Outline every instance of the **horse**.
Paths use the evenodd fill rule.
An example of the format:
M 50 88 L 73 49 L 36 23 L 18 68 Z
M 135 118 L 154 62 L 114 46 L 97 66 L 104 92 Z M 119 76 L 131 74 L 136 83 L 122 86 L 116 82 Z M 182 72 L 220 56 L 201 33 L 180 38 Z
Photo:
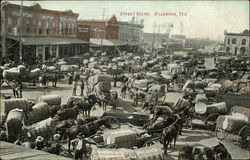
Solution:
M 100 96 L 99 101 L 99 106 L 102 107 L 105 112 L 106 110 L 106 109 L 108 101 L 110 101 L 111 97 L 111 96 L 110 92 L 102 92 L 102 90 L 99 94 L 99 98 Z
M 74 121 L 75 120 L 65 120 L 63 121 L 62 121 L 56 124 L 55 129 L 56 133 L 62 134 L 63 133 L 69 128 L 76 124 Z
M 84 125 L 74 125 L 70 128 L 66 130 L 65 134 L 63 135 L 63 139 L 66 138 L 68 138 L 69 139 L 68 144 L 68 150 L 69 154 L 71 154 L 70 152 L 71 140 L 75 139 L 79 133 L 83 133 L 85 137 L 88 137 L 92 135 L 96 134 L 100 127 L 103 125 L 109 128 L 110 128 L 111 124 L 107 123 L 109 122 L 108 119 L 104 118 L 91 122 Z
M 83 111 L 83 115 L 88 116 L 90 116 L 90 112 L 93 106 L 98 102 L 98 98 L 94 95 L 89 95 L 88 98 L 85 98 L 77 99 L 72 103 L 77 106 Z
M 58 115 L 60 120 L 72 119 L 76 119 L 79 112 L 79 108 L 80 107 L 76 106 L 72 108 L 67 108 L 58 110 L 56 113 L 56 115 Z
M 162 140 L 164 148 L 165 153 L 167 154 L 167 150 L 169 143 L 170 145 L 170 149 L 171 147 L 171 143 L 173 139 L 174 141 L 174 147 L 175 149 L 176 142 L 177 136 L 178 138 L 178 133 L 180 128 L 180 124 L 182 123 L 181 119 L 178 119 L 169 126 L 164 128 L 162 132 Z

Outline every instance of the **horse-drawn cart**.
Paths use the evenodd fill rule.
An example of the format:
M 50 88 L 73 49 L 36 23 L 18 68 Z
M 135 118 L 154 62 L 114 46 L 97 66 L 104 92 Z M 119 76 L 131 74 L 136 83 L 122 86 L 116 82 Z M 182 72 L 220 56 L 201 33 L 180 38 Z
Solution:
M 219 140 L 221 140 L 225 139 L 228 135 L 229 134 L 233 134 L 238 136 L 237 140 L 239 145 L 243 147 L 247 147 L 250 148 L 250 109 L 245 107 L 239 106 L 233 106 L 231 110 L 230 115 L 220 116 L 217 118 L 216 123 L 216 135 Z

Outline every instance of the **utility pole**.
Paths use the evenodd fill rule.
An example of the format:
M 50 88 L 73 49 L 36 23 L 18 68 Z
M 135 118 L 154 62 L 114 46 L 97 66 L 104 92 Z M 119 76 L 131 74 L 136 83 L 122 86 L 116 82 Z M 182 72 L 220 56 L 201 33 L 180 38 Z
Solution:
M 7 57 L 6 56 L 6 24 L 5 13 L 5 9 L 6 3 L 1 3 L 1 43 L 2 51 L 1 51 L 2 53 L 1 58 Z
M 19 61 L 22 62 L 23 57 L 22 56 L 22 39 L 21 41 L 22 35 L 22 25 L 23 11 L 23 0 L 21 0 L 20 16 L 20 26 L 18 26 L 19 28 L 19 59 L 20 57 Z
M 153 35 L 152 48 L 152 52 L 154 52 L 154 48 L 155 38 L 155 29 L 157 26 L 156 22 L 154 22 L 153 29 Z
M 103 30 L 105 34 L 104 33 L 105 37 L 103 38 L 106 38 L 106 21 L 104 21 L 105 17 L 105 8 L 103 8 L 102 16 L 102 20 L 105 24 L 104 25 L 104 30 Z M 101 35 L 102 30 L 100 31 L 101 41 L 101 52 L 103 52 L 103 39 Z

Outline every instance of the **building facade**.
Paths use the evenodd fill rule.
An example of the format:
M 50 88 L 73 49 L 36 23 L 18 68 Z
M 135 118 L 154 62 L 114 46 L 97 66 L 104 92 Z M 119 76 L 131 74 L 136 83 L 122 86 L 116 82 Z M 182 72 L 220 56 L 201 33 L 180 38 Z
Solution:
M 233 55 L 238 55 L 240 54 L 245 55 L 243 54 L 249 55 L 249 37 L 250 35 L 249 30 L 245 30 L 241 33 L 227 33 L 227 31 L 226 30 L 224 34 L 225 36 L 224 42 L 225 48 L 225 52 L 229 53 Z
M 143 20 L 139 20 L 141 21 L 139 23 L 135 22 L 134 16 L 130 22 L 126 22 L 120 21 L 118 22 L 119 28 L 119 35 L 118 33 L 119 40 L 125 41 L 138 42 L 143 40 L 143 30 L 144 26 L 143 24 Z
M 88 26 L 88 27 L 90 30 L 90 38 L 103 39 L 118 39 L 118 33 L 119 27 L 118 29 L 118 24 L 117 20 L 115 16 L 113 16 L 107 21 L 97 20 L 91 19 L 93 20 L 79 20 L 77 21 L 77 25 L 79 25 Z
M 21 15 L 21 5 L 12 4 L 5 2 L 2 11 L 2 15 L 1 19 L 2 27 L 2 37 L 6 40 L 5 45 L 5 49 L 3 49 L 3 57 L 8 56 L 18 56 L 18 58 L 23 59 L 31 57 L 39 57 L 46 60 L 52 57 L 63 57 L 72 56 L 83 53 L 87 49 L 83 46 L 88 45 L 88 42 L 86 42 L 77 38 L 77 21 L 79 14 L 74 13 L 70 10 L 64 11 L 56 11 L 44 9 L 37 3 L 33 5 L 29 6 L 23 6 Z M 22 36 L 21 41 L 23 48 L 23 55 L 18 55 L 18 45 L 15 45 L 20 41 L 19 36 L 20 32 Z

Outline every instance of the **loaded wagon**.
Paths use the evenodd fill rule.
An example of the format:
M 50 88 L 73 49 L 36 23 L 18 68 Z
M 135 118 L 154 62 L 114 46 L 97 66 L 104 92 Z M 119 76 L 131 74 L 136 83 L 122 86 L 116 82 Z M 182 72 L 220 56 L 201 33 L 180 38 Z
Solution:
M 245 107 L 239 106 L 235 106 L 231 108 L 231 111 L 229 115 L 219 116 L 216 121 L 216 135 L 219 140 L 221 140 L 225 139 L 228 135 L 229 134 L 237 135 L 238 138 L 237 139 L 238 144 L 242 147 L 246 147 L 250 148 L 250 138 L 249 140 L 250 134 L 250 109 Z
M 215 122 L 218 116 L 222 115 L 227 114 L 227 107 L 225 102 L 215 103 L 210 104 L 209 105 L 208 100 L 205 94 L 198 94 L 196 97 L 195 102 L 193 118 L 203 120 L 206 126 L 214 126 L 215 124 Z
M 109 111 L 110 112 L 106 112 L 101 116 L 105 116 L 114 117 L 120 122 L 118 123 L 127 123 L 137 126 L 143 126 L 145 124 L 150 122 L 150 115 L 146 114 L 132 113 L 120 113 Z

